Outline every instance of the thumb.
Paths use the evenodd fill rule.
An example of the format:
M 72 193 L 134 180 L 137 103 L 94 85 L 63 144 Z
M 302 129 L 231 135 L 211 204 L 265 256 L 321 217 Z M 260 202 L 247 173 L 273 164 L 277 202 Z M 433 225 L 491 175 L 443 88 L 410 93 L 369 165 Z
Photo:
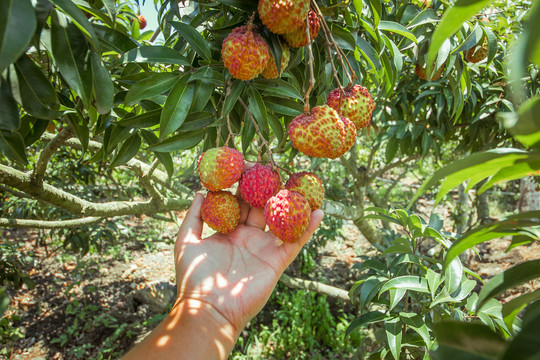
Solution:
M 178 233 L 177 242 L 181 241 L 190 235 L 194 236 L 198 239 L 202 237 L 203 223 L 200 212 L 202 204 L 205 198 L 201 193 L 197 193 L 194 198 L 191 206 L 187 213 L 185 218 Z

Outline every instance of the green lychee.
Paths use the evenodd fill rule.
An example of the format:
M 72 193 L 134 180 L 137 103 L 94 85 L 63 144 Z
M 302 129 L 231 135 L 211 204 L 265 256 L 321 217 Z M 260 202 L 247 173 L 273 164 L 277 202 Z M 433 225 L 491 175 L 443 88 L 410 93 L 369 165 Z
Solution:
M 319 209 L 321 207 L 324 197 L 324 189 L 322 182 L 318 176 L 311 172 L 299 172 L 291 175 L 285 184 L 285 188 L 292 191 L 295 191 L 304 196 L 309 203 L 311 210 Z
M 303 196 L 296 192 L 284 189 L 279 191 L 275 196 L 271 197 L 265 205 L 264 212 L 266 223 L 272 233 L 277 237 L 284 242 L 293 243 L 299 240 L 306 230 L 310 221 L 311 211 L 308 201 Z
M 227 147 L 222 147 L 218 148 L 213 148 L 208 150 L 201 155 L 198 161 L 198 170 L 202 184 L 211 191 L 216 191 L 228 188 L 240 179 L 244 166 L 244 158 L 240 152 L 234 149 Z
M 240 206 L 237 198 L 233 194 L 228 191 L 222 191 L 214 192 L 210 191 L 206 196 L 202 204 L 201 211 L 201 216 L 202 220 L 215 230 L 222 233 L 227 233 L 233 231 L 238 225 L 240 217 Z

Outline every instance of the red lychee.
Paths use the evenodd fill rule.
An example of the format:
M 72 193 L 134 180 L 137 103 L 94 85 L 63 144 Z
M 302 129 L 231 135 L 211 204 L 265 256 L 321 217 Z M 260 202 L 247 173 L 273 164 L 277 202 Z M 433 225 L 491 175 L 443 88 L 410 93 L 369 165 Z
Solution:
M 298 172 L 300 173 L 295 173 L 290 176 L 285 185 L 286 189 L 297 192 L 306 198 L 310 206 L 311 210 L 319 209 L 322 204 L 324 196 L 324 189 L 321 179 L 311 172 Z
M 244 171 L 239 182 L 239 190 L 242 197 L 251 207 L 263 208 L 270 197 L 274 196 L 281 189 L 281 180 L 278 172 L 277 172 L 269 165 L 264 165 L 257 163 L 252 167 Z
M 233 231 L 239 223 L 240 215 L 240 206 L 237 198 L 233 194 L 228 191 L 221 191 L 215 192 L 209 191 L 202 204 L 201 211 L 201 216 L 202 220 L 215 230 L 222 233 L 227 233 Z
M 309 156 L 334 159 L 342 155 L 345 141 L 345 126 L 337 111 L 326 105 L 313 107 L 310 114 L 302 114 L 294 118 L 289 125 L 288 129 L 288 133 L 294 147 Z
M 350 119 L 355 125 L 357 130 L 364 128 L 369 125 L 373 111 L 376 105 L 367 89 L 362 86 L 357 84 L 348 89 L 344 89 L 344 93 L 343 95 L 339 89 L 332 90 L 327 96 L 327 100 L 326 104 L 336 110 L 342 115 Z
M 342 116 L 341 115 L 341 119 L 344 125 L 345 135 L 342 149 L 341 150 L 341 154 L 338 156 L 341 156 L 351 149 L 350 148 L 355 144 L 355 143 L 357 135 L 357 129 L 353 122 L 346 117 Z
M 301 26 L 297 29 L 289 33 L 284 34 L 284 38 L 289 46 L 297 48 L 305 46 L 310 43 L 306 32 L 306 23 L 305 19 Z M 310 10 L 308 14 L 308 18 L 310 29 L 310 36 L 312 41 L 316 38 L 320 29 L 320 25 L 319 20 L 316 14 L 313 10 Z
M 228 188 L 240 179 L 244 165 L 244 158 L 240 152 L 234 149 L 226 147 L 211 148 L 201 155 L 198 161 L 198 170 L 202 184 L 210 190 L 212 191 L 216 191 Z
M 259 16 L 264 25 L 272 32 L 276 34 L 287 34 L 299 28 L 305 20 L 309 10 L 309 0 L 260 0 L 258 4 L 258 10 Z
M 293 243 L 299 240 L 306 230 L 310 220 L 311 210 L 308 202 L 303 196 L 296 192 L 284 189 L 279 191 L 275 196 L 271 197 L 265 205 L 264 212 L 266 223 L 272 233 L 284 242 Z
M 142 30 L 146 27 L 147 23 L 146 18 L 142 15 L 137 15 L 137 18 L 139 22 L 139 29 Z
M 224 65 L 229 71 L 233 77 L 242 80 L 249 80 L 254 78 L 261 74 L 265 68 L 270 57 L 268 46 L 262 37 L 252 31 L 250 27 L 246 26 L 242 26 L 234 29 L 227 37 L 224 41 L 221 52 Z
M 275 79 L 281 76 L 284 70 L 287 66 L 290 60 L 290 52 L 288 47 L 284 42 L 282 45 L 282 56 L 281 60 L 280 71 L 278 72 L 276 65 L 276 61 L 272 55 L 270 55 L 268 60 L 267 65 L 264 70 L 261 74 L 264 78 L 271 79 Z

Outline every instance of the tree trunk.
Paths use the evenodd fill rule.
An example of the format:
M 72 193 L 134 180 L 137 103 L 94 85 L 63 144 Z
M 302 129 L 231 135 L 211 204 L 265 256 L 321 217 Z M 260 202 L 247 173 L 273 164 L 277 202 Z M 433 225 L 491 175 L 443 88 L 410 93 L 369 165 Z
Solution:
M 540 210 L 540 191 L 538 191 L 538 184 L 533 176 L 527 176 L 529 177 L 522 178 L 520 182 L 520 195 L 518 205 L 518 209 L 520 213 L 528 211 Z
M 465 188 L 462 183 L 458 188 L 458 195 L 456 211 L 456 220 L 455 218 L 456 226 L 456 233 L 460 234 L 464 233 L 468 225 L 470 207 L 469 200 L 467 193 L 465 192 Z

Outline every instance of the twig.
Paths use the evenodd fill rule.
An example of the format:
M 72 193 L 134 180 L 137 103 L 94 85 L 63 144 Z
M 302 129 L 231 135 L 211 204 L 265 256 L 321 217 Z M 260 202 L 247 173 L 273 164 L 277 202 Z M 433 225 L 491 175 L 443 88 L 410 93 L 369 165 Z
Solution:
M 104 219 L 104 217 L 87 217 L 85 218 L 76 219 L 53 221 L 40 220 L 26 219 L 14 219 L 0 218 L 0 227 L 21 228 L 53 229 L 58 229 L 78 227 L 80 226 L 92 224 L 100 221 Z
M 346 302 L 350 302 L 348 291 L 329 285 L 318 282 L 296 278 L 291 277 L 283 273 L 279 281 L 285 285 L 291 288 L 303 289 L 304 290 L 314 291 L 318 293 L 323 294 L 346 301 Z
M 52 156 L 67 140 L 73 136 L 73 130 L 70 125 L 68 125 L 57 134 L 45 147 L 41 152 L 32 172 L 31 177 L 32 181 L 36 187 L 41 187 L 42 185 L 47 166 Z
M 314 76 L 313 61 L 313 56 L 311 44 L 312 40 L 311 37 L 310 28 L 309 17 L 306 17 L 306 34 L 308 41 L 307 47 L 308 59 L 308 64 L 310 72 L 310 76 L 308 86 L 304 98 L 305 103 L 304 106 L 304 113 L 309 114 L 310 110 L 309 98 L 315 82 Z
M 389 164 L 383 168 L 377 171 L 368 178 L 368 184 L 370 183 L 376 178 L 385 173 L 393 168 L 406 163 L 415 159 L 419 157 L 417 156 L 413 156 L 405 158 L 404 158 L 393 163 Z

